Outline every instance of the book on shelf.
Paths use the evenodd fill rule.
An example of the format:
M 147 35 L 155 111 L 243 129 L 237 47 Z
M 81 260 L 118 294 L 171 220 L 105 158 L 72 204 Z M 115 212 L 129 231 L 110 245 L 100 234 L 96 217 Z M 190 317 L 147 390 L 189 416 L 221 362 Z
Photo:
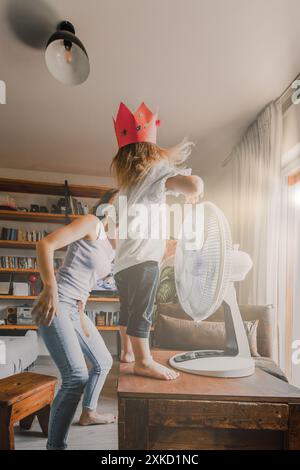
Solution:
M 119 312 L 109 312 L 102 311 L 98 312 L 94 312 L 95 316 L 94 315 L 95 321 L 94 319 L 96 326 L 102 327 L 100 326 L 117 326 L 119 323 Z
M 1 240 L 12 241 L 17 241 L 38 242 L 48 234 L 45 230 L 39 231 L 26 231 L 18 229 L 12 228 L 3 227 L 1 233 Z
M 36 270 L 38 269 L 37 260 L 36 258 L 32 257 L 7 256 L 0 256 L 0 268 L 5 269 L 31 269 Z M 55 258 L 54 261 L 54 268 L 58 270 L 62 263 L 62 259 L 60 258 Z
M 1 256 L 0 259 L 0 268 L 5 269 L 37 269 L 37 262 L 36 258 L 30 257 L 5 256 Z

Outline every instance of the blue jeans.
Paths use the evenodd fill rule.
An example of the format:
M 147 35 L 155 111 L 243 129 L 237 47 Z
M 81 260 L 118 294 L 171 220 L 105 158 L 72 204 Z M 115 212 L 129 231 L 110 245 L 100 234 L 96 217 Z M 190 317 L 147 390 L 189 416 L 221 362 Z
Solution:
M 84 314 L 84 321 L 89 337 L 85 334 L 82 328 L 78 306 L 76 300 L 60 298 L 59 310 L 50 327 L 40 326 L 39 331 L 51 356 L 59 370 L 62 378 L 62 383 L 51 408 L 47 449 L 65 449 L 67 446 L 66 442 L 69 429 L 82 394 L 84 391 L 83 407 L 92 410 L 96 409 L 99 396 L 107 375 L 112 365 L 112 358 L 99 332 L 89 318 Z M 88 371 L 84 356 L 88 359 L 92 368 Z
M 153 309 L 159 278 L 159 267 L 157 261 L 146 261 L 118 272 L 114 275 L 120 298 L 120 318 L 119 322 L 120 326 L 127 326 L 127 334 L 134 337 L 144 338 L 148 338 L 152 322 Z

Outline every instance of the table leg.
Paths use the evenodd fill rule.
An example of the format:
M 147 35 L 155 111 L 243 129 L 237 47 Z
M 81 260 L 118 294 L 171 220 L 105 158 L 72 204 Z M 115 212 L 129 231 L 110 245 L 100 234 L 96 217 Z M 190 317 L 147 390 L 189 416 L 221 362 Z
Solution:
M 118 424 L 119 444 L 119 450 L 145 450 L 149 449 L 148 422 L 148 400 L 119 398 L 119 420 Z
M 34 413 L 24 418 L 20 421 L 20 428 L 23 430 L 29 430 L 31 427 L 34 419 L 36 415 L 36 413 Z
M 14 445 L 14 431 L 13 424 L 11 421 L 11 407 L 0 407 L 0 450 L 14 450 L 15 446 Z
M 48 428 L 49 422 L 50 410 L 51 408 L 49 404 L 37 412 L 37 417 L 41 428 L 45 437 L 48 437 Z
M 289 404 L 289 427 L 287 433 L 287 440 L 286 445 L 287 449 L 292 450 L 300 450 L 300 405 L 298 404 Z
M 116 332 L 117 338 L 116 337 L 117 345 L 117 357 L 120 358 L 121 352 L 121 339 L 120 332 L 118 331 Z

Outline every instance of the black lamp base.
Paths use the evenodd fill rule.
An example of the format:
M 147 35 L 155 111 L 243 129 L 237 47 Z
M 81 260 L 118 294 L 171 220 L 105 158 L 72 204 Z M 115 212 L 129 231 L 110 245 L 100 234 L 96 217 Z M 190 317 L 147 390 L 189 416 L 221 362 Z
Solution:
M 73 24 L 66 20 L 65 20 L 61 22 L 60 22 L 57 27 L 57 31 L 67 31 L 73 34 L 75 34 L 75 29 L 73 25 Z

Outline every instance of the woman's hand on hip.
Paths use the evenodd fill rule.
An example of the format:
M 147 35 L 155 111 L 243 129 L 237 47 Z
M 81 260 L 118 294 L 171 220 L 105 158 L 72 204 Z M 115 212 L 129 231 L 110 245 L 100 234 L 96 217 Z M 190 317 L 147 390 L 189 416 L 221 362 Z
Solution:
M 57 284 L 49 286 L 45 286 L 40 294 L 37 302 L 32 311 L 32 314 L 35 319 L 35 321 L 38 326 L 41 325 L 50 326 L 53 320 L 55 315 L 57 315 L 59 302 L 58 295 Z

